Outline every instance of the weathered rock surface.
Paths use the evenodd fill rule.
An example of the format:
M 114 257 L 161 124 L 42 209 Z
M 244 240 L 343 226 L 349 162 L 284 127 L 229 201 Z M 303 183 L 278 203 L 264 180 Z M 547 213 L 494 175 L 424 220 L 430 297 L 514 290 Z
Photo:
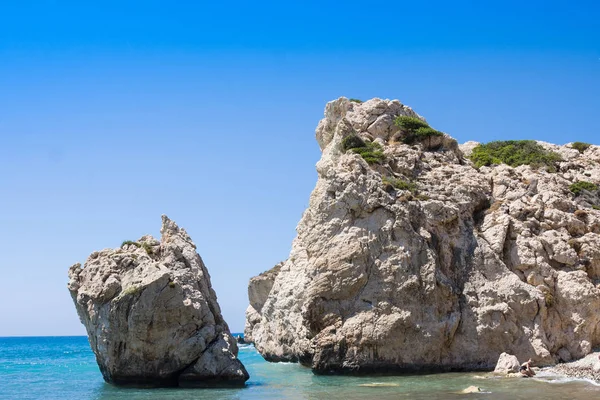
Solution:
M 263 306 L 266 301 L 274 283 L 276 277 L 283 263 L 280 263 L 271 269 L 255 277 L 251 278 L 248 290 L 248 296 L 250 304 L 246 311 L 246 320 L 244 336 L 245 343 L 253 343 L 252 332 L 252 326 L 256 323 L 260 321 L 260 315 Z
M 494 372 L 504 374 L 515 373 L 519 372 L 520 364 L 516 356 L 505 353 L 501 353 L 497 362 Z
M 160 242 L 150 236 L 145 236 L 133 244 L 125 244 L 119 249 L 109 249 L 92 253 L 84 265 L 76 264 L 70 268 L 68 286 L 76 306 L 78 314 L 87 331 L 90 343 L 104 378 L 107 382 L 126 385 L 179 386 L 193 387 L 231 385 L 243 385 L 249 375 L 237 357 L 237 345 L 222 317 L 215 293 L 211 286 L 210 277 L 188 233 L 163 215 Z
M 569 185 L 579 180 L 600 184 L 600 146 L 591 146 L 582 155 L 569 145 L 559 146 L 539 142 L 563 156 L 554 173 L 525 166 L 514 168 L 504 165 L 475 169 L 452 138 L 444 134 L 434 144 L 427 140 L 413 145 L 402 144 L 402 134 L 392 122 L 397 115 L 418 116 L 414 111 L 396 101 L 374 99 L 360 104 L 341 98 L 327 104 L 324 117 L 315 134 L 323 155 L 317 165 L 318 181 L 300 223 L 288 260 L 269 276 L 272 286 L 265 299 L 266 284 L 255 277 L 250 283 L 251 303 L 247 315 L 246 335 L 266 359 L 300 361 L 318 373 L 437 369 L 493 369 L 500 353 L 507 352 L 541 365 L 584 356 L 600 343 L 600 217 L 598 192 L 575 197 L 569 190 Z M 380 143 L 387 160 L 380 165 L 369 165 L 360 155 L 342 149 L 341 140 L 354 132 L 364 140 Z M 418 187 L 415 193 L 382 183 L 383 176 L 411 181 Z M 475 144 L 469 142 L 462 150 L 471 151 Z

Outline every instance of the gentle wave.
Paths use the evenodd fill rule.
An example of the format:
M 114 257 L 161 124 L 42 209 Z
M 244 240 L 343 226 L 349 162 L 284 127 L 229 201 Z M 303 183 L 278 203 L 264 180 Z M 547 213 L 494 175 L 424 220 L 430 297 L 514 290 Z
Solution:
M 556 376 L 554 377 L 550 377 L 543 379 L 534 378 L 534 380 L 547 383 L 554 384 L 563 384 L 573 382 L 583 382 L 591 384 L 591 385 L 600 387 L 600 383 L 599 383 L 592 379 L 587 378 L 567 377 L 562 377 Z
M 455 398 L 459 392 L 470 386 L 484 385 L 480 392 L 473 395 L 465 395 L 459 398 L 543 398 L 549 400 L 600 398 L 600 384 L 584 379 L 544 375 L 531 379 L 500 379 L 469 373 L 455 373 L 423 375 L 385 376 L 375 377 L 314 375 L 310 369 L 291 362 L 267 363 L 251 344 L 239 344 L 239 359 L 247 368 L 250 378 L 244 389 L 210 389 L 194 392 L 187 389 L 151 390 L 143 389 L 129 390 L 108 385 L 104 382 L 86 338 L 20 338 L 0 341 L 0 375 L 8 379 L 0 379 L 0 396 L 12 399 L 42 399 L 49 400 L 78 399 L 112 400 L 126 397 L 131 400 L 187 400 L 194 397 L 205 397 L 214 400 L 311 399 L 346 400 L 362 400 L 375 397 L 379 400 L 396 400 L 401 397 L 413 400 L 429 400 Z M 550 383 L 544 386 L 540 381 Z

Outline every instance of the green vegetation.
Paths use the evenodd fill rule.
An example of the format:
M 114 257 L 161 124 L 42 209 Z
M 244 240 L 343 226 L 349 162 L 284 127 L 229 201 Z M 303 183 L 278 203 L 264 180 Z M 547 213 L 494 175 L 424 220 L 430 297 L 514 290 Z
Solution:
M 398 197 L 398 200 L 402 202 L 413 201 L 413 200 L 426 201 L 431 199 L 427 194 L 422 193 L 418 193 L 418 188 L 416 183 L 399 178 L 396 178 L 392 176 L 388 176 L 382 175 L 382 183 L 386 186 L 391 186 L 398 190 L 402 190 L 410 192 L 410 193 Z
M 552 151 L 547 150 L 532 140 L 511 140 L 509 141 L 495 141 L 485 144 L 481 144 L 474 148 L 470 158 L 476 168 L 503 163 L 513 167 L 524 165 L 529 165 L 536 168 L 545 166 L 549 168 L 549 171 L 554 172 L 555 168 L 554 164 L 562 159 L 560 155 Z
M 573 142 L 571 146 L 573 148 L 577 150 L 581 153 L 584 153 L 591 145 L 591 144 L 583 142 Z
M 397 126 L 409 132 L 413 132 L 420 128 L 426 128 L 430 126 L 424 121 L 416 117 L 404 116 L 398 116 L 394 121 Z
M 363 102 L 362 100 L 354 98 L 350 98 L 349 100 L 350 102 L 359 103 L 359 104 Z
M 352 151 L 362 156 L 365 161 L 370 164 L 380 164 L 386 159 L 382 151 L 382 147 L 378 144 L 373 142 L 368 142 L 365 147 L 356 148 L 352 149 Z
M 552 307 L 554 304 L 554 298 L 553 294 L 548 291 L 544 291 L 546 292 L 543 292 L 545 302 L 547 307 Z
M 149 243 L 145 242 L 140 243 L 128 240 L 126 240 L 122 242 L 121 247 L 128 245 L 133 245 L 137 247 L 137 248 L 141 248 L 140 247 L 144 249 L 148 255 L 152 255 L 153 251 L 152 247 Z M 134 257 L 137 258 L 137 256 Z
M 570 191 L 577 196 L 581 195 L 583 191 L 596 192 L 598 189 L 598 185 L 585 181 L 579 181 L 574 183 L 569 186 Z
M 365 147 L 366 143 L 358 136 L 354 134 L 345 137 L 342 141 L 342 146 L 345 151 L 356 148 Z
M 132 285 L 120 293 L 119 297 L 121 297 L 129 295 L 133 295 L 141 291 L 142 288 L 139 286 Z
M 415 183 L 406 181 L 398 178 L 385 176 L 382 176 L 382 181 L 384 185 L 390 185 L 399 190 L 407 190 L 411 192 L 411 193 L 416 191 L 417 190 L 417 186 Z
M 145 250 L 148 255 L 152 255 L 153 254 L 153 250 L 151 245 L 150 244 L 146 242 L 142 242 L 141 245 L 141 247 Z
M 170 288 L 175 288 L 176 286 L 175 282 L 171 281 L 170 281 L 168 285 Z
M 592 205 L 592 208 L 595 210 L 600 210 L 600 206 L 596 205 Z
M 403 140 L 403 143 L 407 144 L 411 144 L 417 141 L 420 141 L 429 137 L 436 136 L 442 136 L 443 133 L 432 128 L 425 122 L 419 118 L 406 116 L 398 116 L 395 120 L 395 125 L 401 128 L 401 129 L 406 135 Z
M 342 146 L 344 150 L 352 150 L 353 152 L 362 156 L 362 158 L 370 164 L 381 163 L 386 159 L 382 151 L 382 147 L 378 143 L 372 142 L 366 142 L 356 135 L 353 134 L 348 136 L 342 140 Z

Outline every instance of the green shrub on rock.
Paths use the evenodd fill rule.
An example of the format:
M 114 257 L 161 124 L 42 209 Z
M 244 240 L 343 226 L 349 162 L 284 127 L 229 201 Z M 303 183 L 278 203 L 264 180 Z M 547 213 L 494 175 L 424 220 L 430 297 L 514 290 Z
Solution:
M 529 165 L 535 168 L 546 166 L 552 171 L 555 167 L 555 163 L 562 160 L 559 154 L 544 148 L 533 140 L 511 140 L 507 141 L 495 141 L 485 144 L 481 144 L 474 148 L 470 156 L 471 161 L 474 163 L 476 168 L 498 164 L 506 164 L 512 167 L 516 167 L 522 165 Z
M 432 128 L 424 121 L 416 117 L 404 116 L 398 116 L 395 120 L 395 125 L 399 127 L 406 135 L 402 141 L 406 144 L 411 144 L 417 141 L 420 141 L 429 137 L 436 136 L 442 136 L 443 133 Z
M 390 185 L 399 190 L 407 190 L 411 192 L 415 192 L 417 188 L 417 186 L 415 183 L 403 180 L 403 179 L 392 177 L 386 176 L 382 176 L 382 181 L 384 185 Z
M 570 191 L 577 196 L 581 195 L 583 191 L 596 192 L 598 189 L 598 185 L 585 181 L 579 181 L 574 183 L 569 186 Z
M 142 244 L 141 242 L 141 247 L 145 250 L 148 255 L 151 256 L 153 254 L 153 250 L 152 246 L 148 243 L 147 242 L 143 242 Z
M 443 133 L 434 129 L 430 127 L 420 127 L 422 128 L 418 128 L 414 133 L 414 136 L 418 139 L 423 139 L 427 137 L 434 136 L 441 136 L 444 134 Z
M 382 151 L 382 147 L 378 143 L 372 142 L 368 142 L 365 147 L 352 148 L 352 151 L 362 156 L 362 158 L 370 164 L 375 164 L 375 163 L 379 164 L 385 161 L 385 156 Z
M 578 150 L 582 155 L 591 145 L 591 144 L 583 142 L 573 142 L 571 146 L 572 148 Z
M 370 164 L 380 164 L 385 160 L 385 156 L 382 151 L 382 147 L 378 143 L 372 142 L 366 142 L 356 135 L 349 135 L 342 140 L 342 146 L 345 151 L 350 150 L 357 154 L 361 155 L 362 158 Z
M 356 148 L 365 147 L 366 143 L 358 136 L 354 134 L 347 136 L 343 139 L 342 140 L 342 146 L 345 151 Z
M 128 287 L 120 293 L 119 298 L 130 295 L 134 295 L 138 293 L 142 290 L 142 287 L 140 286 L 133 285 Z
M 404 116 L 398 116 L 395 120 L 395 125 L 409 132 L 413 132 L 420 128 L 426 128 L 430 126 L 424 121 L 416 117 Z

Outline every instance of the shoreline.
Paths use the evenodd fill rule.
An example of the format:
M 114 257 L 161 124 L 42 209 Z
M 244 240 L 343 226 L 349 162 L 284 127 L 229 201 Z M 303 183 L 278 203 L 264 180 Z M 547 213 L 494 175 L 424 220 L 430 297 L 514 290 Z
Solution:
M 600 350 L 597 350 L 580 359 L 564 363 L 560 363 L 553 366 L 539 367 L 533 367 L 537 375 L 533 378 L 542 381 L 552 377 L 561 378 L 574 379 L 588 382 L 596 386 L 600 386 Z M 72 339 L 87 339 L 87 335 L 67 335 L 47 336 L 0 336 L 0 340 L 11 339 L 53 339 L 57 338 Z M 480 373 L 485 371 L 473 369 L 474 370 L 450 371 L 431 371 L 420 373 L 397 374 L 398 376 L 409 375 L 443 374 L 455 372 L 470 373 Z M 494 374 L 491 370 L 484 376 L 480 378 L 490 379 L 492 376 L 506 378 L 521 378 L 518 374 L 504 375 Z M 362 376 L 371 376 L 375 377 L 382 376 L 392 376 L 396 374 L 376 374 L 359 374 Z M 254 348 L 253 343 L 240 343 L 240 349 L 245 348 Z M 298 364 L 291 362 L 279 362 L 278 364 Z M 233 333 L 232 335 L 239 336 L 244 335 L 240 333 Z M 593 365 L 599 364 L 595 371 Z M 346 376 L 349 374 L 338 374 L 341 376 Z
M 565 363 L 561 363 L 550 367 L 539 368 L 541 372 L 549 373 L 558 376 L 588 380 L 593 381 L 596 385 L 600 385 L 600 359 L 599 361 L 600 351 L 595 351 L 578 360 Z

